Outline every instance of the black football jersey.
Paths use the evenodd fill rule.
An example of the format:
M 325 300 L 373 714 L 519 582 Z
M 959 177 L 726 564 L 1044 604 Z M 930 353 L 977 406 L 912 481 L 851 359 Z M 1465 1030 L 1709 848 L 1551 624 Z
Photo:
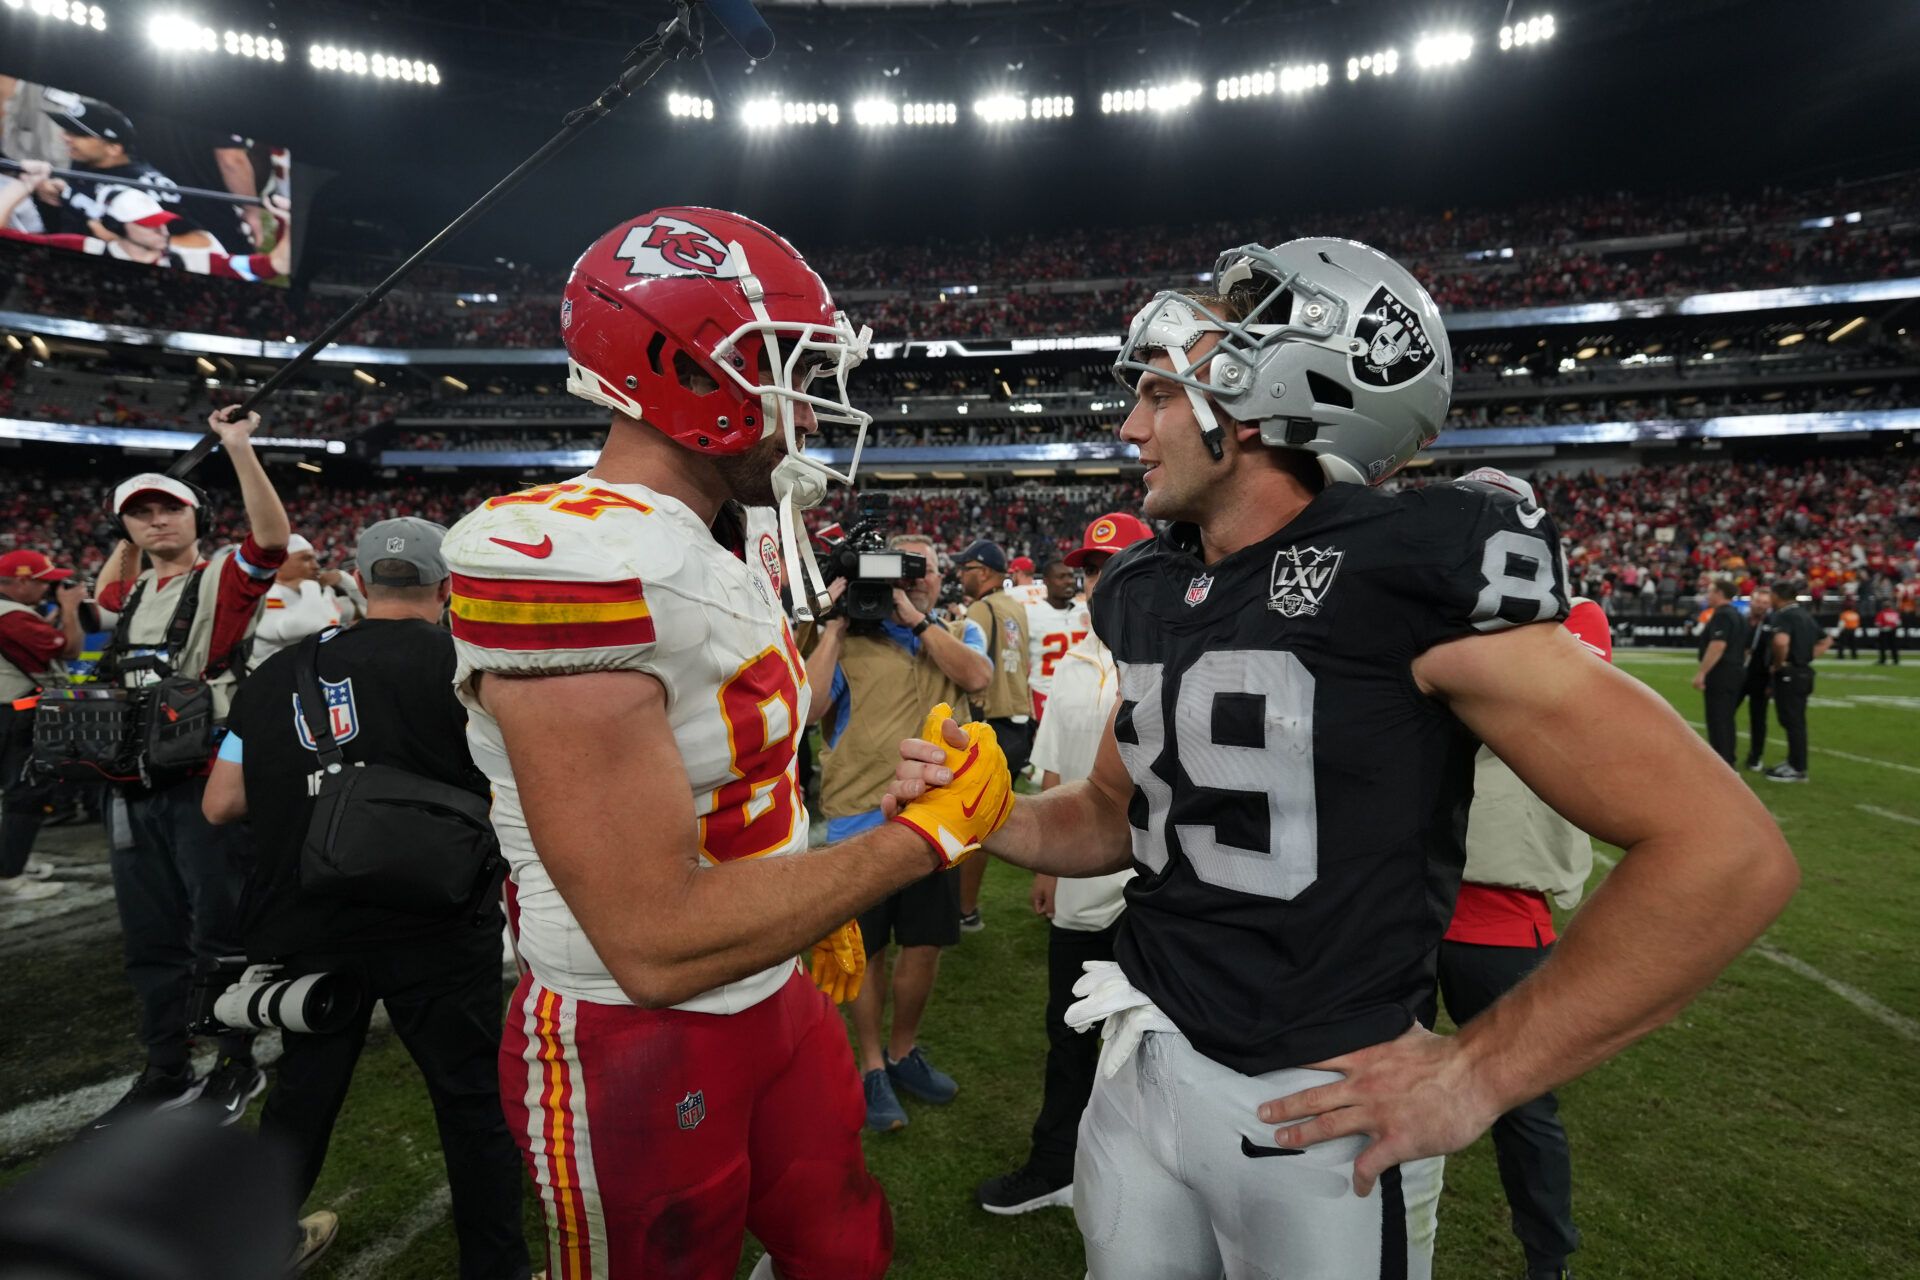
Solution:
M 1555 530 L 1543 513 L 1506 495 L 1444 485 L 1396 494 L 1331 484 L 1278 534 L 1206 566 L 1191 526 L 1127 549 L 1105 570 L 1092 599 L 1092 625 L 1118 659 L 1121 698 L 1114 732 L 1135 787 L 1129 808 L 1138 876 L 1128 884 L 1116 955 L 1124 971 L 1207 1056 L 1248 1075 L 1310 1063 L 1392 1038 L 1433 1014 L 1436 952 L 1459 890 L 1476 740 L 1453 715 L 1419 691 L 1409 666 L 1427 648 L 1458 637 L 1566 617 L 1568 606 Z

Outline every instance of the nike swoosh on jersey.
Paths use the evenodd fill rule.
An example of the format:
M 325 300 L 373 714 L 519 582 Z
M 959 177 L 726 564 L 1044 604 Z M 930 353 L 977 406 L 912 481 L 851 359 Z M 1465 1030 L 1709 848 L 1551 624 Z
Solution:
M 550 535 L 545 535 L 539 543 L 525 543 L 494 537 L 488 539 L 499 545 L 519 552 L 532 558 L 541 559 L 549 557 L 553 550 L 553 541 Z
M 1303 1149 L 1297 1148 L 1256 1146 L 1243 1135 L 1241 1142 L 1241 1153 L 1248 1158 L 1264 1158 L 1305 1154 Z

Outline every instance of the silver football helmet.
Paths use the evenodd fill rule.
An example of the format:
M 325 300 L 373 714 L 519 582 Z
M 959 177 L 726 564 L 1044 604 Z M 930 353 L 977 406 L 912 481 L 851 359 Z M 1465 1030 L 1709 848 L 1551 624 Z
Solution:
M 1315 453 L 1327 481 L 1375 485 L 1394 473 L 1436 437 L 1448 411 L 1453 374 L 1448 338 L 1433 300 L 1411 273 L 1377 250 L 1351 240 L 1312 236 L 1270 248 L 1250 244 L 1222 253 L 1215 266 L 1214 286 L 1223 299 L 1245 290 L 1257 299 L 1242 321 L 1231 321 L 1176 290 L 1160 293 L 1135 315 L 1113 371 L 1122 385 L 1133 391 L 1142 373 L 1152 372 L 1184 385 L 1213 456 L 1220 458 L 1223 426 L 1214 411 L 1216 405 L 1237 422 L 1258 424 L 1263 444 Z M 1207 332 L 1222 335 L 1200 360 L 1187 355 Z M 1172 357 L 1171 373 L 1147 362 L 1161 351 Z

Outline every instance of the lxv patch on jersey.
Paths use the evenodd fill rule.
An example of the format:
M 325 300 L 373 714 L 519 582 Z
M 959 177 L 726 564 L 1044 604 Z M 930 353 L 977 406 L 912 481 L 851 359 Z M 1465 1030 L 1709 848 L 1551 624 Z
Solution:
M 1277 552 L 1272 567 L 1268 608 L 1289 618 L 1316 615 L 1329 593 L 1344 554 L 1342 550 L 1331 548 L 1284 548 Z

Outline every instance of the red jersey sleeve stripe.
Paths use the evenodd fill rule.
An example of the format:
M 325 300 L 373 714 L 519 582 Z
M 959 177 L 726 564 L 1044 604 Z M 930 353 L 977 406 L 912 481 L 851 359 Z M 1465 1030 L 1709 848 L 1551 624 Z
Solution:
M 654 643 L 657 634 L 650 616 L 602 622 L 529 623 L 476 621 L 464 618 L 457 612 L 451 616 L 452 633 L 458 639 L 483 649 L 524 652 L 629 647 Z
M 474 599 L 516 603 L 553 604 L 569 603 L 604 604 L 638 601 L 644 598 L 642 583 L 636 578 L 617 581 L 590 582 L 548 579 L 523 579 L 472 577 L 458 573 L 452 573 L 453 594 Z

